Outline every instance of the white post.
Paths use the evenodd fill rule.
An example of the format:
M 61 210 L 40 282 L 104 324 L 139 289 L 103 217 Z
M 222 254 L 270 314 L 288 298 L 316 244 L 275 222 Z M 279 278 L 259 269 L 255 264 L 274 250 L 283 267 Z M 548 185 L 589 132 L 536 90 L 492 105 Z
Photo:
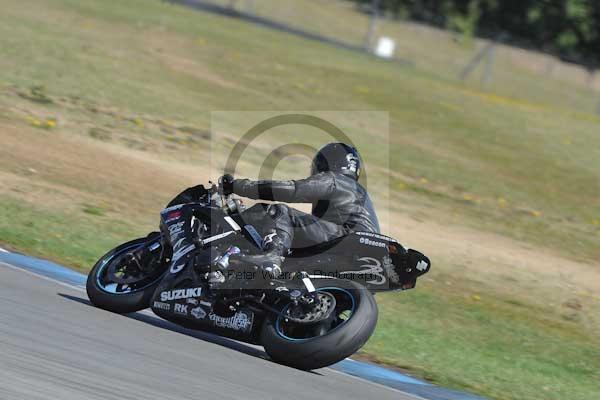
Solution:
M 494 66 L 496 47 L 495 42 L 492 42 L 492 46 L 488 50 L 486 59 L 485 66 L 482 78 L 482 85 L 484 88 L 488 88 L 492 80 L 493 70 L 493 64 Z
M 379 15 L 379 10 L 380 0 L 372 0 L 371 7 L 371 16 L 367 33 L 365 38 L 365 42 L 364 46 L 367 51 L 371 51 L 373 40 L 375 33 L 377 22 Z

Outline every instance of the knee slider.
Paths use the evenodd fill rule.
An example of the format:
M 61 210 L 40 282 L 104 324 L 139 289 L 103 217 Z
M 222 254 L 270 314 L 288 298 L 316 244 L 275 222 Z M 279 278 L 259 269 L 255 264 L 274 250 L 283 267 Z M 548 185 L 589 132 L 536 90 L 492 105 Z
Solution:
M 267 209 L 267 213 L 271 218 L 275 220 L 279 218 L 288 212 L 288 208 L 287 205 L 281 204 L 270 204 Z

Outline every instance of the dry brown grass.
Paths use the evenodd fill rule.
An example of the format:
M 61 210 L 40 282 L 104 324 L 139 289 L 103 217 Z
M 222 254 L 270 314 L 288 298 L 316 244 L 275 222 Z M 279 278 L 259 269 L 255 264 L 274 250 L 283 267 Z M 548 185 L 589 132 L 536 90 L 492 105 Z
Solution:
M 189 165 L 183 165 L 174 160 L 166 160 L 147 152 L 142 152 L 80 136 L 0 123 L 2 142 L 0 150 L 0 167 L 3 171 L 0 192 L 9 193 L 31 203 L 48 205 L 62 208 L 88 202 L 105 204 L 113 212 L 116 218 L 124 218 L 128 216 L 148 216 L 156 212 L 179 190 L 206 176 L 206 172 Z

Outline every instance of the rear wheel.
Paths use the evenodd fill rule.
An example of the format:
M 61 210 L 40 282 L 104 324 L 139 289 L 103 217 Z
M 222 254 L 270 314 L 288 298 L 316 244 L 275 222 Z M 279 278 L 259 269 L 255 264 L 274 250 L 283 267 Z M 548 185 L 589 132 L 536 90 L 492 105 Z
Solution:
M 143 251 L 159 242 L 159 234 L 146 238 L 141 238 L 122 244 L 103 256 L 95 265 L 89 273 L 86 286 L 87 293 L 90 300 L 95 306 L 119 313 L 128 313 L 138 311 L 149 307 L 150 300 L 163 275 L 166 270 L 165 261 L 160 249 L 153 252 L 149 251 L 142 252 L 146 255 L 136 262 L 131 256 L 134 252 Z M 139 265 L 140 260 L 143 264 L 143 270 Z
M 372 334 L 377 322 L 378 310 L 374 297 L 368 290 L 356 283 L 350 281 L 334 279 L 313 280 L 318 293 L 318 298 L 321 303 L 314 313 L 330 316 L 316 323 L 310 323 L 311 315 L 300 323 L 298 318 L 286 318 L 280 315 L 265 321 L 261 334 L 261 341 L 266 351 L 274 361 L 296 368 L 306 370 L 321 368 L 338 362 L 353 354 L 363 346 Z M 282 307 L 282 314 L 286 315 L 290 305 Z M 326 309 L 331 306 L 333 310 Z

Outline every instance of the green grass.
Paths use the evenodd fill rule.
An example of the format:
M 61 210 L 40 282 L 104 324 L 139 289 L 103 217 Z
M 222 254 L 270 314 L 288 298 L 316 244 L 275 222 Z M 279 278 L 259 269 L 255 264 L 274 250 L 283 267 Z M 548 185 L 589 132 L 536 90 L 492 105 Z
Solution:
M 86 204 L 84 204 L 82 209 L 84 213 L 85 213 L 96 216 L 101 216 L 105 215 L 105 210 L 102 208 L 97 206 Z
M 102 219 L 95 211 L 91 213 L 89 208 L 84 208 L 81 212 L 68 214 L 49 208 L 27 204 L 10 197 L 0 196 L 0 237 L 4 243 L 8 243 L 14 248 L 26 250 L 31 255 L 48 258 L 65 264 L 82 271 L 88 271 L 102 254 L 119 244 L 137 237 L 144 237 L 153 227 L 149 225 L 135 226 L 132 221 L 116 221 L 112 219 Z
M 549 309 L 515 304 L 507 296 L 495 296 L 490 288 L 480 287 L 481 296 L 473 296 L 471 290 L 460 287 L 451 287 L 426 280 L 416 291 L 400 294 L 384 294 L 377 297 L 380 310 L 387 318 L 381 318 L 375 334 L 363 351 L 376 355 L 378 360 L 391 365 L 397 365 L 441 385 L 460 388 L 499 399 L 586 399 L 599 391 L 600 345 L 590 334 L 582 332 L 578 324 L 566 320 Z
M 203 169 L 211 143 L 207 137 L 213 110 L 332 110 L 351 111 L 339 124 L 355 134 L 374 182 L 389 175 L 392 208 L 425 219 L 497 233 L 597 265 L 600 235 L 600 119 L 584 106 L 596 95 L 569 82 L 535 75 L 502 61 L 490 93 L 453 80 L 456 64 L 450 61 L 473 52 L 400 27 L 389 28 L 412 39 L 404 47 L 420 61 L 410 68 L 257 27 L 237 20 L 198 12 L 156 1 L 33 0 L 26 2 L 0 0 L 0 140 L 5 126 L 29 132 L 38 123 L 47 127 L 34 132 L 61 142 L 67 134 L 92 138 L 98 142 L 98 158 L 104 155 L 108 146 L 130 148 L 190 169 Z M 364 350 L 368 355 L 441 384 L 469 390 L 499 399 L 589 399 L 599 392 L 599 339 L 583 316 L 567 314 L 549 298 L 532 302 L 533 295 L 503 282 L 471 281 L 445 259 L 435 259 L 436 268 L 413 292 L 378 296 L 382 316 L 376 334 Z M 0 149 L 0 179 L 10 176 L 9 189 L 0 186 L 0 243 L 86 271 L 110 247 L 153 230 L 158 208 L 167 198 L 163 188 L 149 185 L 146 193 L 132 186 L 126 167 L 121 180 L 109 174 L 121 169 L 95 171 L 97 180 L 79 176 L 70 164 L 46 163 L 42 144 L 36 151 L 44 171 L 32 159 Z M 359 26 L 360 20 L 349 8 L 340 20 L 329 6 L 323 8 L 322 19 L 301 17 L 344 35 L 348 25 Z M 215 145 L 219 152 L 209 155 L 218 160 L 247 121 L 243 114 L 230 114 L 221 127 L 230 135 Z M 318 144 L 316 132 L 287 128 L 268 138 L 273 146 L 301 137 L 312 145 Z M 356 110 L 389 112 L 389 137 L 376 119 L 357 121 Z M 258 148 L 254 159 L 259 160 L 267 148 Z M 61 208 L 68 197 L 74 207 Z M 21 189 L 29 181 L 36 190 Z M 94 171 L 94 158 L 87 168 Z

